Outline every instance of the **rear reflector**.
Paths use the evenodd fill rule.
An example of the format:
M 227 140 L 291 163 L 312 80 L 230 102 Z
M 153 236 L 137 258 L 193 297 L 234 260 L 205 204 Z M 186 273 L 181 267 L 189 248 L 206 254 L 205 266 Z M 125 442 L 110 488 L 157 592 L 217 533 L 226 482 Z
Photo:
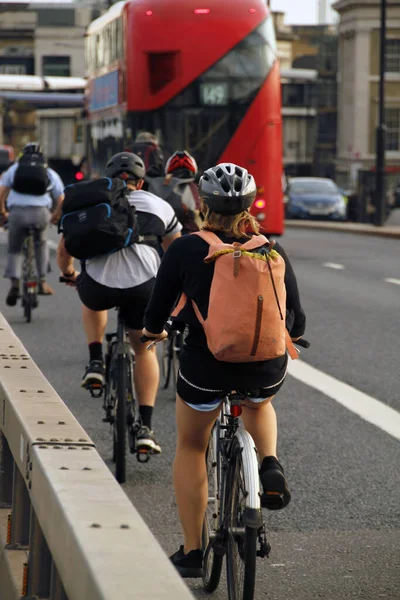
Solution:
M 232 405 L 230 409 L 231 415 L 236 418 L 240 416 L 242 413 L 242 407 L 239 405 Z
M 197 8 L 199 9 L 194 9 L 194 14 L 201 15 L 208 14 L 212 11 L 208 8 Z

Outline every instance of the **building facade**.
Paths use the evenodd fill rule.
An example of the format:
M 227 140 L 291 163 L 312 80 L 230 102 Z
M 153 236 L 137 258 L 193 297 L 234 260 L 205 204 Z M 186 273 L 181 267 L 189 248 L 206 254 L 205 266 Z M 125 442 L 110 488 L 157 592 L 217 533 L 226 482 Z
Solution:
M 86 29 L 90 22 L 101 14 L 107 3 L 102 0 L 78 0 L 71 2 L 60 1 L 48 5 L 45 1 L 25 4 L 0 4 L 0 75 L 6 76 L 25 75 L 35 75 L 41 77 L 66 77 L 83 78 L 85 74 L 84 46 Z M 12 146 L 17 154 L 27 142 L 39 138 L 51 165 L 65 171 L 67 165 L 71 165 L 71 154 L 78 165 L 81 158 L 83 145 L 79 138 L 81 114 L 81 109 L 67 107 L 47 109 L 36 105 L 34 101 L 11 99 L 0 91 L 0 143 Z
M 316 92 L 318 71 L 302 69 L 281 69 L 282 93 L 283 140 L 283 162 L 286 176 L 311 176 L 314 171 L 314 159 L 317 129 Z
M 378 122 L 379 50 L 380 20 L 380 0 L 341 0 L 333 5 L 340 15 L 339 34 L 339 72 L 338 76 L 339 102 L 337 169 L 338 177 L 344 185 L 355 188 L 359 171 L 370 171 L 374 168 L 376 153 L 376 130 Z M 400 172 L 400 1 L 387 0 L 386 72 L 385 81 L 385 120 L 387 129 L 386 138 L 386 161 L 387 171 Z

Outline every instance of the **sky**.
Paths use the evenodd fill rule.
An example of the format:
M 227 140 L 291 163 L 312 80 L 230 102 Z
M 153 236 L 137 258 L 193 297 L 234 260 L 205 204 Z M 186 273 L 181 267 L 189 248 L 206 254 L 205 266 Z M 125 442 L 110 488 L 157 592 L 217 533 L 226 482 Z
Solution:
M 285 22 L 288 24 L 312 24 L 317 23 L 318 7 L 318 0 L 271 0 L 271 10 L 285 12 L 286 14 Z M 337 13 L 332 9 L 328 12 L 329 22 L 333 22 Z M 329 1 L 329 5 L 334 2 Z

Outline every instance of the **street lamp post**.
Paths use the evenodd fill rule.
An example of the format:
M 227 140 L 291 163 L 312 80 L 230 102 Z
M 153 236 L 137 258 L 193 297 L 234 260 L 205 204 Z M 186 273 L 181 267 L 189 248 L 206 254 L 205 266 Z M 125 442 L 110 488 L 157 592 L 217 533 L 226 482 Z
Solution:
M 385 223 L 386 217 L 386 205 L 384 179 L 385 165 L 385 152 L 386 130 L 384 110 L 385 106 L 385 56 L 386 20 L 386 0 L 381 0 L 380 5 L 381 10 L 380 13 L 380 62 L 379 67 L 380 71 L 379 88 L 379 120 L 376 132 L 376 172 L 375 201 L 376 213 L 375 225 L 381 226 Z

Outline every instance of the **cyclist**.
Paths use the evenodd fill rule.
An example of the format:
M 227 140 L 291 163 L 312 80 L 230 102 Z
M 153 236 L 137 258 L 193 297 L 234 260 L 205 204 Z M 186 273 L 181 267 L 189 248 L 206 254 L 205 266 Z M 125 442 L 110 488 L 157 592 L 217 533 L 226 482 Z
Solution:
M 277 427 L 276 416 L 271 400 L 285 381 L 288 359 L 286 354 L 268 361 L 248 363 L 227 363 L 216 360 L 208 349 L 205 334 L 189 302 L 178 316 L 190 327 L 180 357 L 180 370 L 177 383 L 177 447 L 174 465 L 174 483 L 179 514 L 184 532 L 184 545 L 170 558 L 183 577 L 192 572 L 202 575 L 201 537 L 203 521 L 207 503 L 207 479 L 205 455 L 211 430 L 220 410 L 221 399 L 231 390 L 245 390 L 248 395 L 242 414 L 244 425 L 255 441 L 260 459 L 260 477 L 263 490 L 262 505 L 272 510 L 282 508 L 288 504 L 291 497 L 282 467 L 277 457 Z M 207 314 L 210 291 L 214 270 L 213 264 L 203 262 L 209 251 L 209 245 L 195 234 L 176 241 L 164 256 L 145 316 L 144 336 L 159 339 L 165 338 L 164 326 L 179 294 L 183 292 L 196 303 L 203 315 Z M 213 231 L 224 243 L 244 242 L 259 231 L 258 224 L 249 211 L 256 195 L 256 185 L 253 177 L 243 168 L 230 164 L 222 164 L 207 170 L 200 180 L 199 192 L 205 217 L 204 229 Z M 290 335 L 294 339 L 301 337 L 305 330 L 305 315 L 301 306 L 296 279 L 288 258 L 280 244 L 274 246 L 286 263 L 285 282 L 287 297 L 287 310 L 291 317 Z
M 46 277 L 49 261 L 49 251 L 46 239 L 46 231 L 50 221 L 56 223 L 59 219 L 62 201 L 64 197 L 63 192 L 64 186 L 58 174 L 47 166 L 45 159 L 38 143 L 28 143 L 24 148 L 18 162 L 12 165 L 2 176 L 0 183 L 0 214 L 7 216 L 6 205 L 9 212 L 8 256 L 5 276 L 11 280 L 11 286 L 6 299 L 7 306 L 15 306 L 20 295 L 20 281 L 22 265 L 22 248 L 27 229 L 31 226 L 35 227 L 35 251 L 38 275 L 40 280 L 39 287 L 39 295 L 51 295 L 55 293 L 46 281 Z
M 66 251 L 63 239 L 61 239 L 57 253 L 58 265 L 64 276 L 77 283 L 77 288 L 82 304 L 83 324 L 89 347 L 89 364 L 84 374 L 81 385 L 86 389 L 94 383 L 104 384 L 105 372 L 102 345 L 107 323 L 107 310 L 119 306 L 123 317 L 129 329 L 130 340 L 135 354 L 135 387 L 139 403 L 142 428 L 138 436 L 138 447 L 147 449 L 155 453 L 160 453 L 161 449 L 155 438 L 152 428 L 152 414 L 159 382 L 159 368 L 156 352 L 148 352 L 140 342 L 144 312 L 149 299 L 160 262 L 157 249 L 149 244 L 135 244 L 112 254 L 99 256 L 86 261 L 81 275 L 74 270 L 74 260 Z M 164 251 L 180 234 L 181 227 L 172 208 L 165 202 L 148 192 L 142 190 L 146 168 L 141 158 L 131 153 L 123 152 L 112 157 L 106 165 L 106 176 L 113 178 L 118 177 L 125 180 L 130 190 L 129 201 L 135 207 L 141 234 L 161 239 Z
M 149 190 L 164 199 L 173 207 L 178 218 L 183 227 L 182 234 L 190 233 L 198 230 L 200 202 L 197 187 L 195 181 L 198 171 L 197 163 L 193 157 L 186 150 L 182 151 L 176 151 L 168 160 L 165 167 L 165 176 L 154 178 L 149 181 Z
M 146 172 L 144 188 L 148 189 L 149 182 L 155 177 L 159 177 L 163 175 L 165 162 L 166 159 L 165 154 L 160 147 L 160 144 L 157 136 L 150 132 L 143 131 L 137 134 L 135 140 L 132 144 L 130 150 L 133 153 L 141 157 L 145 164 Z

